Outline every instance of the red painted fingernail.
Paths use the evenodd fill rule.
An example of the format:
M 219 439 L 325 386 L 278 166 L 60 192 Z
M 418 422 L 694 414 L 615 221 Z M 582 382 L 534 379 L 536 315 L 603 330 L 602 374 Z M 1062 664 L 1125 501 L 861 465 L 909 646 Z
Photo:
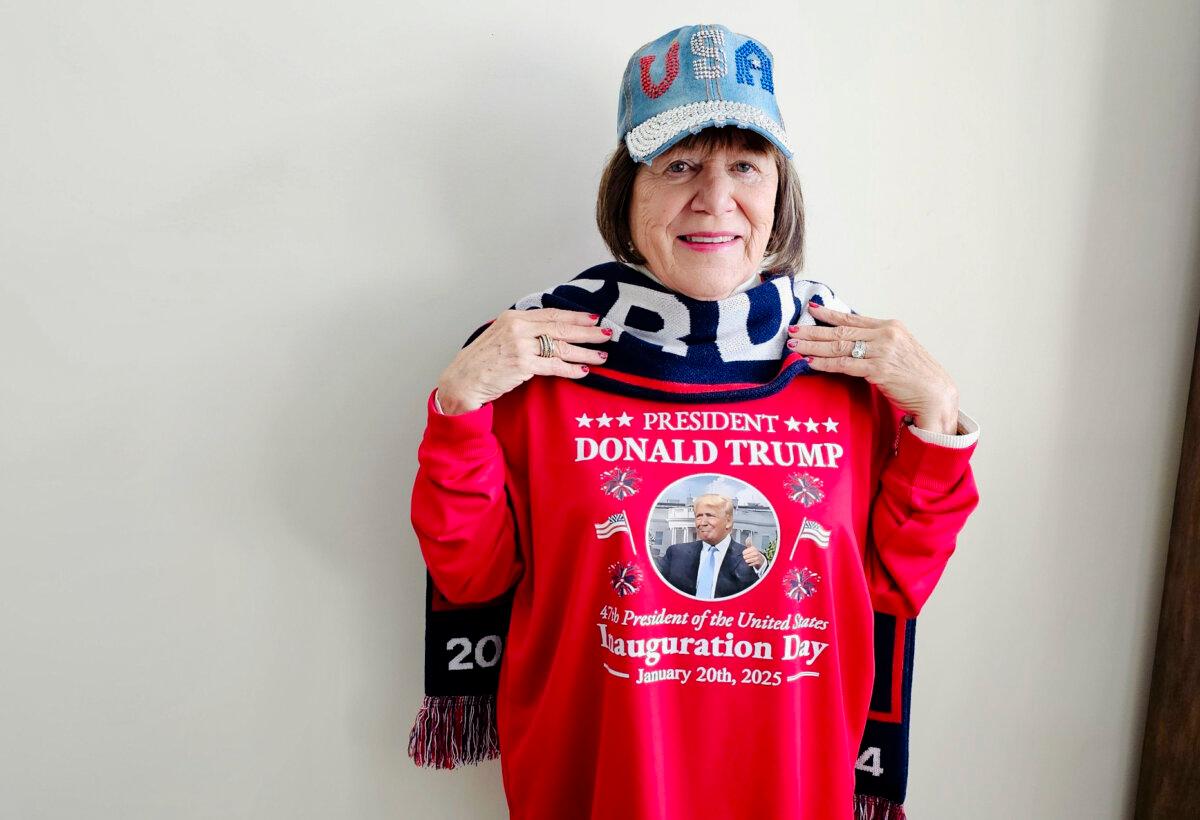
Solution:
M 606 328 L 601 328 L 601 331 L 604 335 L 612 337 L 613 333 L 613 329 L 605 327 Z
M 609 354 L 606 352 L 600 351 L 599 354 L 601 358 L 606 360 L 607 359 Z
M 593 321 L 595 321 L 599 319 L 599 315 L 597 314 L 588 314 L 590 319 Z
M 787 342 L 787 346 L 792 349 L 795 349 L 798 343 L 798 340 L 792 339 Z
M 823 305 L 814 301 L 810 300 L 808 304 L 809 307 L 823 308 Z
M 798 331 L 799 327 L 796 325 L 791 325 L 787 328 L 789 332 L 794 333 Z

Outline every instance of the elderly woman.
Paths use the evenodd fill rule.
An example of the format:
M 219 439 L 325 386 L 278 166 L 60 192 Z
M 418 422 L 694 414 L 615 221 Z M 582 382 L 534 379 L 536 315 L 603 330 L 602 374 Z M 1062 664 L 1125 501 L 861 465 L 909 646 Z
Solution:
M 969 465 L 978 428 L 959 411 L 955 382 L 900 323 L 853 313 L 823 284 L 798 278 L 804 241 L 803 198 L 775 97 L 772 54 L 759 42 L 714 24 L 679 28 L 637 50 L 628 63 L 619 96 L 619 145 L 602 177 L 597 208 L 599 229 L 617 261 L 593 267 L 564 284 L 523 299 L 476 334 L 447 367 L 430 397 L 411 514 L 429 574 L 425 701 L 409 749 L 419 763 L 448 767 L 500 754 L 504 786 L 512 818 L 846 818 L 854 815 L 856 774 L 903 783 L 911 630 L 906 632 L 940 577 L 977 496 Z M 869 799 L 870 782 L 856 801 L 860 816 L 903 816 L 897 800 Z M 863 741 L 869 713 L 901 734 L 871 745 Z M 716 494 L 731 502 L 708 513 L 695 499 Z M 671 582 L 663 576 L 663 553 L 677 542 Z M 670 510 L 680 510 L 670 538 L 660 537 Z M 752 527 L 765 528 L 775 540 L 748 542 Z M 889 631 L 877 660 L 874 641 L 881 622 Z

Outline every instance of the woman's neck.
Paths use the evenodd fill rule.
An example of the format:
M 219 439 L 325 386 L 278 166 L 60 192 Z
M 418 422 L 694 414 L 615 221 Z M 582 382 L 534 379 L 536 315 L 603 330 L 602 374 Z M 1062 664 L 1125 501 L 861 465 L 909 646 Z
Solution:
M 746 291 L 755 286 L 761 283 L 761 271 L 753 274 L 747 279 L 735 288 L 729 295 Z M 625 265 L 647 276 L 657 283 L 666 287 L 653 273 L 649 268 L 644 265 L 625 262 Z

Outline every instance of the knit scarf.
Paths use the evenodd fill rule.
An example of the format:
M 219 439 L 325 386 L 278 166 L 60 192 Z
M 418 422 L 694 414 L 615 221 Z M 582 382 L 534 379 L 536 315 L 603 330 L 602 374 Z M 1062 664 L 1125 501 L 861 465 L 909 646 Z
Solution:
M 600 324 L 615 331 L 603 348 L 609 355 L 603 368 L 595 368 L 581 380 L 595 389 L 634 397 L 709 404 L 767 396 L 784 389 L 793 379 L 813 374 L 802 357 L 786 349 L 787 326 L 820 324 L 807 310 L 809 300 L 843 312 L 852 312 L 825 285 L 787 275 L 765 276 L 760 284 L 719 301 L 700 301 L 672 292 L 638 271 L 616 262 L 592 267 L 570 281 L 516 302 L 514 309 L 559 308 L 601 315 Z M 410 735 L 409 754 L 417 765 L 446 769 L 499 756 L 495 700 L 501 664 L 449 670 L 456 648 L 474 645 L 492 635 L 506 641 L 513 592 L 481 605 L 455 605 L 445 599 L 426 573 L 425 695 Z M 856 820 L 903 820 L 908 764 L 909 715 L 916 620 L 876 612 L 874 619 L 875 677 L 868 718 L 856 766 Z

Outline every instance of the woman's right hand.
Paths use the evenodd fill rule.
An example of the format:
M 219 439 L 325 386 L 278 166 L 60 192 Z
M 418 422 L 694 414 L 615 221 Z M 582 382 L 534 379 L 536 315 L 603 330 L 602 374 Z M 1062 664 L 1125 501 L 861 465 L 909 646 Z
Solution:
M 603 343 L 611 338 L 613 330 L 596 326 L 599 317 L 594 314 L 550 308 L 505 311 L 472 342 L 461 350 L 439 379 L 437 391 L 438 402 L 446 415 L 456 415 L 472 411 L 512 390 L 535 375 L 551 375 L 581 379 L 588 371 L 588 365 L 601 365 L 609 354 L 580 347 L 572 343 Z M 537 337 L 544 334 L 554 339 L 555 357 L 540 357 L 541 344 Z

